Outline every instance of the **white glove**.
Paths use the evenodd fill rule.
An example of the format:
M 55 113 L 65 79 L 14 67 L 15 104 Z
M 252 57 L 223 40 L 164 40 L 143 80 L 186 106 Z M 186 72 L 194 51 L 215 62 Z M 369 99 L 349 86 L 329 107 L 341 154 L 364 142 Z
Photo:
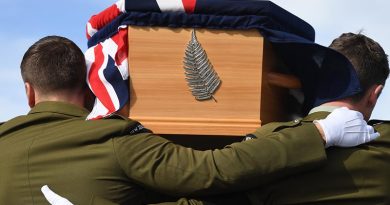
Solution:
M 325 147 L 335 146 L 344 147 L 353 147 L 373 140 L 379 137 L 379 133 L 375 132 L 372 126 L 367 125 L 366 121 L 363 119 L 363 115 L 359 112 L 351 110 L 345 107 L 343 107 L 335 110 L 326 118 L 322 120 L 314 121 L 321 126 L 324 132 L 326 144 Z
M 45 197 L 48 202 L 52 205 L 73 205 L 70 201 L 65 198 L 62 197 L 57 194 L 50 189 L 49 188 L 47 185 L 44 185 L 41 189 L 41 190 Z

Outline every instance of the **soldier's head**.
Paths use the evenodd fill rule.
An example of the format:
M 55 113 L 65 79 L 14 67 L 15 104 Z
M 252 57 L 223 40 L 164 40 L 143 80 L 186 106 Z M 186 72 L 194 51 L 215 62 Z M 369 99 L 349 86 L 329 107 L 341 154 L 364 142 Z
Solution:
M 348 58 L 354 67 L 358 76 L 362 88 L 362 92 L 348 99 L 353 106 L 363 113 L 366 119 L 369 119 L 379 96 L 384 86 L 389 74 L 389 68 L 388 57 L 381 46 L 376 42 L 370 38 L 362 34 L 344 33 L 333 41 L 329 47 L 341 53 Z
M 30 107 L 41 101 L 75 101 L 84 100 L 82 98 L 86 90 L 86 65 L 83 53 L 77 45 L 70 40 L 63 37 L 55 36 L 47 36 L 34 43 L 27 51 L 24 55 L 21 64 L 21 72 L 25 85 Z

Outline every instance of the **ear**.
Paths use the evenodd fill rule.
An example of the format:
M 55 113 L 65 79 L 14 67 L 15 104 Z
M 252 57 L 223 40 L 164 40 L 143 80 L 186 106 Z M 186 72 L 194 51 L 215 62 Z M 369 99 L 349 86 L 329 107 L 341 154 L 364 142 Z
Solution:
M 30 107 L 30 108 L 34 107 L 36 103 L 35 98 L 35 91 L 33 87 L 30 83 L 26 82 L 25 83 L 25 89 L 28 101 L 28 103 Z
M 370 90 L 368 101 L 368 102 L 371 106 L 375 106 L 378 99 L 384 87 L 383 85 L 374 85 Z

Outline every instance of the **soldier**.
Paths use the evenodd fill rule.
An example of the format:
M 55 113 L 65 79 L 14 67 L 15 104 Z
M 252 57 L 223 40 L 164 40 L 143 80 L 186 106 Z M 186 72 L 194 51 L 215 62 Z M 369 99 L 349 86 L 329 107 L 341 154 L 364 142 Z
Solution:
M 382 135 L 377 139 L 367 144 L 351 148 L 332 148 L 327 150 L 328 162 L 325 167 L 308 173 L 294 176 L 284 179 L 263 188 L 252 191 L 248 195 L 253 204 L 328 204 L 334 205 L 339 204 L 369 205 L 376 204 L 390 204 L 390 122 L 376 122 L 375 129 Z M 324 118 L 335 108 L 343 106 L 363 112 L 365 119 L 369 119 L 373 109 L 389 75 L 389 67 L 387 55 L 378 43 L 362 34 L 345 33 L 333 41 L 330 47 L 343 54 L 350 60 L 357 72 L 363 92 L 357 96 L 328 103 L 312 109 L 309 115 L 302 119 L 299 126 Z M 256 135 L 260 136 L 290 128 L 290 123 L 271 123 L 258 130 Z
M 365 122 L 358 112 L 342 109 L 337 110 L 319 124 L 309 123 L 293 129 L 286 129 L 260 137 L 259 132 L 253 133 L 258 139 L 230 145 L 220 150 L 197 151 L 177 145 L 152 133 L 137 122 L 117 115 L 101 120 L 85 121 L 88 111 L 82 107 L 86 102 L 86 67 L 83 53 L 74 43 L 64 37 L 50 36 L 38 41 L 27 50 L 21 64 L 21 70 L 31 111 L 27 115 L 14 118 L 0 126 L 0 204 L 47 204 L 39 189 L 46 183 L 54 190 L 76 204 L 87 204 L 101 198 L 120 204 L 143 204 L 146 200 L 145 187 L 171 195 L 198 195 L 237 191 L 261 185 L 287 175 L 313 169 L 325 163 L 324 143 L 318 129 L 324 133 L 324 137 L 327 146 L 353 146 L 372 140 L 378 136 Z M 356 126 L 350 128 L 351 122 Z
M 330 204 L 334 205 L 341 204 L 367 205 L 378 204 L 390 204 L 390 121 L 375 120 L 370 122 L 379 133 L 380 137 L 369 143 L 357 147 L 345 148 L 333 147 L 327 150 L 328 162 L 323 168 L 306 173 L 287 177 L 254 190 L 240 196 L 240 194 L 199 200 L 182 198 L 180 202 L 191 204 L 202 204 L 210 200 L 216 204 L 237 204 L 237 200 L 245 201 L 249 198 L 250 204 L 257 205 L 314 204 Z M 325 118 L 331 111 L 340 107 L 346 107 L 362 112 L 365 119 L 369 119 L 387 79 L 389 74 L 389 67 L 387 55 L 378 43 L 362 34 L 345 33 L 333 41 L 330 47 L 346 56 L 355 67 L 363 91 L 358 95 L 324 104 L 311 110 L 309 115 L 298 121 L 283 123 L 271 123 L 261 127 L 255 132 L 255 136 L 264 136 L 272 133 L 286 131 L 298 127 L 303 127 L 318 120 L 321 125 L 321 119 Z

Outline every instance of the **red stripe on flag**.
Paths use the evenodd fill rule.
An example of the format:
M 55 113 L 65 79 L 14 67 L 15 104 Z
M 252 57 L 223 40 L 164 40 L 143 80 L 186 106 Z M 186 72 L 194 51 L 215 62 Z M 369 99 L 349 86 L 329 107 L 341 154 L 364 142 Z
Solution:
M 93 15 L 88 22 L 89 22 L 94 29 L 99 30 L 108 24 L 118 16 L 122 13 L 121 12 L 118 8 L 116 4 L 115 4 L 96 15 Z M 87 36 L 89 36 L 88 33 L 87 31 Z
M 94 49 L 95 56 L 95 60 L 92 64 L 89 72 L 88 79 L 89 82 L 91 86 L 91 88 L 93 92 L 99 99 L 106 108 L 111 112 L 115 111 L 115 107 L 111 100 L 110 96 L 104 85 L 104 84 L 101 80 L 98 73 L 102 66 L 104 62 L 104 55 L 102 50 L 103 48 L 101 44 L 98 44 Z
M 128 31 L 127 28 L 128 27 L 119 29 L 118 33 L 112 37 L 112 40 L 118 45 L 118 49 L 115 57 L 115 61 L 117 65 L 121 65 L 123 61 L 127 59 L 128 57 L 128 46 L 127 39 L 128 41 L 127 35 Z
M 196 2 L 196 0 L 182 0 L 183 5 L 186 13 L 194 13 Z

